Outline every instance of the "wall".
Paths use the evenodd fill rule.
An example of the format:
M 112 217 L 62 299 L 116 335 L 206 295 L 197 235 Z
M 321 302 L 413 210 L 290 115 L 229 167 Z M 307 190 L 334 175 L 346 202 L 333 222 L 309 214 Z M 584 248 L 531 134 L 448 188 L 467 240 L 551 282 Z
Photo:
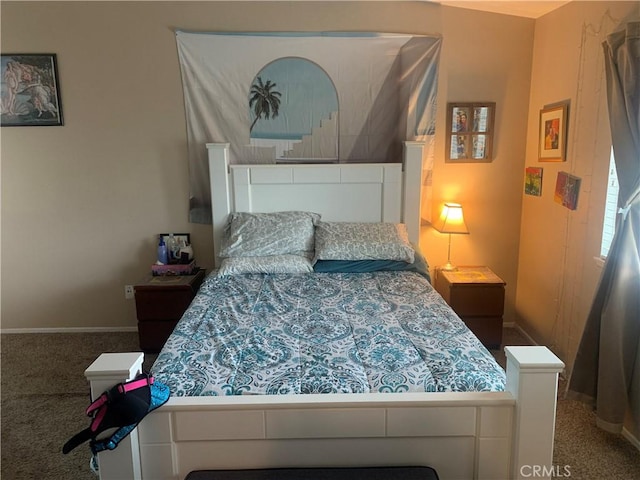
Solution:
M 452 235 L 451 260 L 455 265 L 487 265 L 507 283 L 504 320 L 511 324 L 515 319 L 515 298 L 517 287 L 517 264 L 522 195 L 523 165 L 525 146 L 523 135 L 527 127 L 527 101 L 530 85 L 533 20 L 462 9 L 443 9 L 443 42 L 439 98 L 445 98 L 439 105 L 439 117 L 434 172 L 434 193 L 432 218 L 437 220 L 442 203 L 446 201 L 457 201 L 463 205 L 465 219 L 470 235 Z M 446 102 L 474 102 L 496 102 L 495 132 L 493 154 L 492 163 L 445 163 L 445 131 Z M 437 266 L 447 262 L 447 237 L 428 227 L 423 244 L 431 264 Z
M 65 125 L 61 127 L 2 128 L 2 328 L 132 328 L 136 326 L 134 301 L 124 299 L 123 287 L 146 275 L 154 258 L 154 235 L 160 232 L 191 232 L 198 263 L 212 267 L 211 227 L 187 223 L 188 196 L 185 117 L 173 29 L 238 31 L 351 30 L 443 35 L 440 78 L 437 145 L 433 179 L 435 208 L 446 200 L 462 201 L 471 235 L 453 238 L 453 261 L 459 264 L 487 264 L 507 281 L 506 319 L 513 322 L 515 313 L 522 188 L 534 25 L 531 19 L 477 12 L 420 2 L 255 2 L 1 2 L 3 53 L 57 53 Z M 497 102 L 495 160 L 486 164 L 445 164 L 443 160 L 446 101 L 477 101 Z M 433 266 L 446 262 L 447 238 L 425 226 L 423 248 Z
M 601 271 L 599 258 L 611 143 L 606 96 L 602 46 L 607 34 L 615 30 L 621 22 L 640 17 L 640 5 L 636 2 L 573 2 L 536 21 L 532 69 L 526 154 L 526 166 L 543 167 L 543 191 L 541 197 L 525 195 L 523 205 L 516 305 L 518 324 L 538 342 L 552 348 L 571 368 Z M 540 108 L 564 100 L 570 101 L 569 126 L 566 161 L 559 163 L 537 162 L 537 145 Z M 582 179 L 577 210 L 572 211 L 553 201 L 556 179 L 558 171 L 566 171 Z

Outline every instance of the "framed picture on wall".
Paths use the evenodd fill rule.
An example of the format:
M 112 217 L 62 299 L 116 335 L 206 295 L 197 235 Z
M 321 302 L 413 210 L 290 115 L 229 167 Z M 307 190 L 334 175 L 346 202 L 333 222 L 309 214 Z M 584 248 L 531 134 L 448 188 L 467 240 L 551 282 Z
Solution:
M 540 111 L 539 130 L 539 161 L 544 162 L 561 162 L 566 160 L 567 123 L 568 103 L 563 103 L 545 107 Z
M 2 74 L 1 95 L 2 99 L 0 121 L 1 126 L 63 126 L 63 120 L 58 77 L 57 58 L 55 54 L 1 54 L 0 59 L 0 69 Z
M 490 162 L 492 158 L 493 134 L 495 111 L 495 102 L 484 102 L 482 103 L 448 103 L 447 108 L 447 117 L 446 148 L 445 161 L 453 163 L 476 162 Z

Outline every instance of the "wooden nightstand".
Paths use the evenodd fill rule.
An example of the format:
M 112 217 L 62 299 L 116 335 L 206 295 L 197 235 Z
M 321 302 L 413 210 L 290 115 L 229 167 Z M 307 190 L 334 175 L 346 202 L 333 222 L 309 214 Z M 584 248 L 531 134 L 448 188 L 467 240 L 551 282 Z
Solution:
M 488 268 L 475 267 L 460 267 L 455 271 L 436 270 L 436 277 L 435 288 L 487 348 L 499 348 L 502 342 L 502 335 L 505 289 L 505 282 Z
M 134 287 L 135 295 L 140 347 L 144 352 L 155 353 L 159 352 L 181 317 L 195 296 L 205 277 L 205 270 L 201 269 L 195 275 L 173 276 L 154 276 L 150 274 Z

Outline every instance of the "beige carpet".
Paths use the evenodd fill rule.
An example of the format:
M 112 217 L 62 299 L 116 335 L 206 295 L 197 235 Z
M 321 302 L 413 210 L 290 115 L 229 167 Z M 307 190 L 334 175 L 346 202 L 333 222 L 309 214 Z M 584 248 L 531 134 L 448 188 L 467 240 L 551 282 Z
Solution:
M 81 446 L 66 456 L 61 453 L 62 444 L 75 433 L 88 426 L 88 420 L 83 413 L 89 402 L 89 389 L 83 374 L 85 368 L 102 352 L 138 351 L 137 333 L 102 333 L 98 334 L 15 334 L 0 336 L 1 400 L 1 475 L 2 480 L 93 480 L 97 478 L 88 468 L 90 453 L 87 445 Z M 594 417 L 587 407 L 576 402 L 559 399 L 554 463 L 566 477 L 569 471 L 571 479 L 586 480 L 640 480 L 640 453 L 622 437 L 606 433 L 595 427 Z M 505 344 L 525 344 L 524 339 L 513 330 L 505 329 Z M 504 365 L 504 354 L 494 350 L 497 359 Z

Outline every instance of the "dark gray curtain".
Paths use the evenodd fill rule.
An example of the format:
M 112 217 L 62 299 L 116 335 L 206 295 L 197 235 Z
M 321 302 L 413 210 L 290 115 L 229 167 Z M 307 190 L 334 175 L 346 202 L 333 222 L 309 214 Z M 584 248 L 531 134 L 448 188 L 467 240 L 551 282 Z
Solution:
M 640 181 L 640 22 L 631 22 L 624 30 L 609 35 L 603 45 L 604 49 L 609 115 L 615 159 L 619 182 L 619 213 L 614 238 L 590 312 L 588 316 L 568 387 L 568 396 L 589 402 L 595 407 L 598 426 L 611 432 L 621 432 L 627 412 L 631 413 L 635 432 L 640 432 Z

